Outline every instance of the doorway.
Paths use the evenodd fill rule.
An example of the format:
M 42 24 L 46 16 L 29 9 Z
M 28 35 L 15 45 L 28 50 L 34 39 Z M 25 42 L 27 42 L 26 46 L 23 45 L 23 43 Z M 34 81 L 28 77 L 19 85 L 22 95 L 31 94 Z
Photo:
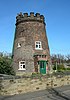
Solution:
M 39 61 L 40 69 L 40 73 L 42 74 L 46 74 L 46 61 Z

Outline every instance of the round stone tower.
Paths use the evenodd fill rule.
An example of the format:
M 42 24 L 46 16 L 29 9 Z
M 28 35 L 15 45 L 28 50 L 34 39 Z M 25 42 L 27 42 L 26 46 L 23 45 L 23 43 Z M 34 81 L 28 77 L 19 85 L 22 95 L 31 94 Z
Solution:
M 47 40 L 45 25 L 46 25 L 45 22 L 44 16 L 39 14 L 40 13 L 36 13 L 35 16 L 33 12 L 31 12 L 29 16 L 28 13 L 24 13 L 24 14 L 21 13 L 17 15 L 16 20 L 16 27 L 14 40 L 13 51 L 13 65 L 14 69 L 16 72 L 16 74 L 21 73 L 19 74 L 27 73 L 38 72 L 44 74 L 46 74 L 50 69 L 50 64 L 51 60 L 50 59 L 50 55 L 48 43 L 48 38 Z

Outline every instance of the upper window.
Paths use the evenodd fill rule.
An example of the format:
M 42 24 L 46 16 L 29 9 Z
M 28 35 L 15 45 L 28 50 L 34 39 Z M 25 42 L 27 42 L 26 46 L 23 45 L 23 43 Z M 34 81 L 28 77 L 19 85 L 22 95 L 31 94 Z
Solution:
M 25 67 L 25 61 L 19 61 L 19 69 L 17 70 L 26 70 Z
M 41 41 L 36 41 L 35 44 L 35 49 L 40 50 L 42 50 L 42 46 Z
M 18 43 L 17 46 L 19 48 L 22 46 L 20 45 L 22 44 Z

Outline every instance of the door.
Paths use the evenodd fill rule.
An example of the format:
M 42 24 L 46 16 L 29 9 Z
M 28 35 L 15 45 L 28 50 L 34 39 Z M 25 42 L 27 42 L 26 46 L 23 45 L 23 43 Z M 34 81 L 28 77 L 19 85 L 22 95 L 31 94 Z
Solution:
M 46 61 L 41 61 L 39 62 L 40 66 L 40 73 L 42 74 L 46 74 Z

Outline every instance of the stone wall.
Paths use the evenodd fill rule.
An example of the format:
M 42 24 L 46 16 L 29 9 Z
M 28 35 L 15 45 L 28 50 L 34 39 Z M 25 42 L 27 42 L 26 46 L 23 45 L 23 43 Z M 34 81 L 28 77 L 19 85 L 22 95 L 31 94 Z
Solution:
M 43 90 L 45 89 L 58 87 L 66 85 L 70 85 L 70 76 L 65 76 L 61 78 L 57 78 L 53 76 L 52 78 L 50 75 L 50 78 L 43 77 L 42 79 L 42 77 L 37 79 L 26 78 L 16 79 L 4 80 L 3 79 L 1 84 L 2 86 L 2 91 L 1 89 L 0 94 L 5 95 L 12 95 L 24 93 L 36 91 Z

